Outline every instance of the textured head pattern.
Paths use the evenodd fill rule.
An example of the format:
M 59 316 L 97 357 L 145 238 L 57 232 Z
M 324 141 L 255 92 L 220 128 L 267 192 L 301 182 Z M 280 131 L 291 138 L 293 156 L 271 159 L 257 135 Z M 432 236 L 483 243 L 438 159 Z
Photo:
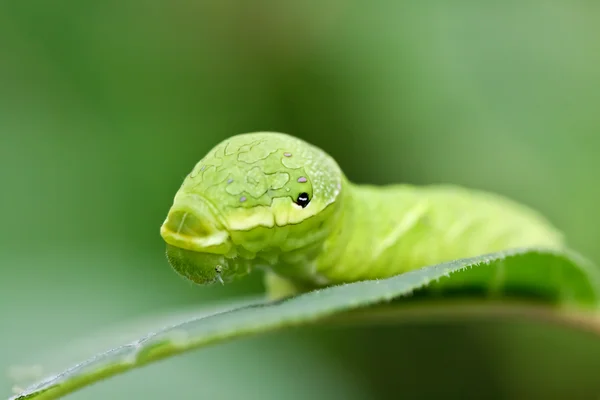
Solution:
M 294 257 L 300 260 L 302 255 L 307 255 L 306 249 L 318 247 L 330 231 L 338 211 L 337 204 L 345 179 L 337 163 L 320 149 L 292 136 L 279 133 L 261 132 L 237 135 L 218 144 L 196 165 L 184 181 L 175 198 L 174 203 L 160 232 L 174 253 L 180 254 L 176 261 L 170 257 L 171 265 L 188 263 L 186 269 L 195 270 L 183 251 L 211 254 L 220 258 L 217 266 L 208 265 L 200 268 L 216 268 L 216 273 L 194 281 L 202 283 L 244 273 L 262 261 L 269 265 L 288 262 Z M 226 266 L 236 259 L 236 272 Z M 248 260 L 247 265 L 240 265 L 240 258 Z M 197 254 L 188 254 L 194 258 L 199 259 Z

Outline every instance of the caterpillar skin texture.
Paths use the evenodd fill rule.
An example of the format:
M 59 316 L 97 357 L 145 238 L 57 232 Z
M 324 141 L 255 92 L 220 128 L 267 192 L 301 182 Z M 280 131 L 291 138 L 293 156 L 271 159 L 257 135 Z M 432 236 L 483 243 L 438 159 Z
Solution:
M 198 284 L 223 283 L 245 275 L 257 268 L 265 269 L 267 290 L 276 298 L 317 287 L 368 279 L 383 278 L 441 262 L 513 248 L 533 246 L 549 248 L 563 248 L 563 236 L 546 219 L 533 210 L 494 194 L 447 185 L 417 186 L 402 184 L 383 186 L 358 185 L 349 181 L 335 161 L 324 151 L 302 140 L 282 133 L 260 132 L 236 135 L 218 144 L 199 162 L 185 179 L 161 228 L 161 234 L 167 245 L 167 257 L 172 267 L 180 274 Z

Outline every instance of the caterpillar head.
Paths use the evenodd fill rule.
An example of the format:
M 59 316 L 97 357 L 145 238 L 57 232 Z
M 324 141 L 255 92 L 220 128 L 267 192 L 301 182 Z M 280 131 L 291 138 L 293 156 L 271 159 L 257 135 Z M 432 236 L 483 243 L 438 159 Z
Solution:
M 228 281 L 248 273 L 256 266 L 293 265 L 308 265 L 321 249 L 325 240 L 335 225 L 341 210 L 340 201 L 345 179 L 337 163 L 322 150 L 294 137 L 279 133 L 262 132 L 237 135 L 218 144 L 199 162 L 185 179 L 161 228 L 161 235 L 167 244 L 167 257 L 173 268 L 183 276 L 199 284 Z

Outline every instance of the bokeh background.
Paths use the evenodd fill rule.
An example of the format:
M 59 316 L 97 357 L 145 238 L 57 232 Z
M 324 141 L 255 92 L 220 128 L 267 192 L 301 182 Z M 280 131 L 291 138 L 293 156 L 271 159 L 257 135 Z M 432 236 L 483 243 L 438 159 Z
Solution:
M 308 140 L 332 153 L 353 181 L 375 183 L 408 182 L 420 184 L 447 182 L 500 192 L 539 209 L 566 233 L 572 247 L 600 263 L 600 2 L 591 1 L 523 1 L 490 2 L 429 0 L 424 2 L 339 0 L 291 2 L 226 0 L 159 2 L 122 1 L 1 1 L 0 7 L 0 198 L 2 214 L 0 253 L 0 396 L 10 395 L 9 366 L 35 362 L 42 353 L 67 346 L 75 340 L 145 316 L 238 299 L 263 292 L 260 275 L 223 287 L 196 287 L 179 278 L 168 266 L 158 229 L 184 176 L 213 145 L 232 134 L 261 130 L 284 131 Z M 72 399 L 178 398 L 253 399 L 350 399 L 450 397 L 531 398 L 599 398 L 600 344 L 581 333 L 525 323 L 478 322 L 346 329 L 302 329 L 241 340 L 170 359 L 73 394 Z

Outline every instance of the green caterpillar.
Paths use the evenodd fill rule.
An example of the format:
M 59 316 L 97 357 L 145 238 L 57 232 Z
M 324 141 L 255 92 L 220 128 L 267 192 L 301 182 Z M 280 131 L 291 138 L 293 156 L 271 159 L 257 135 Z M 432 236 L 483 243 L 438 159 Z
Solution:
M 305 290 L 334 284 L 387 277 L 441 262 L 513 248 L 535 246 L 550 248 L 563 248 L 563 236 L 535 211 L 496 195 L 448 185 L 416 186 L 401 184 L 381 187 L 355 184 L 349 181 L 333 158 L 320 149 L 300 139 L 282 133 L 261 132 L 236 135 L 218 144 L 199 162 L 185 179 L 161 228 L 161 234 L 167 245 L 167 259 L 176 272 L 199 284 L 226 282 L 245 275 L 257 268 L 265 269 L 267 290 L 276 298 Z

